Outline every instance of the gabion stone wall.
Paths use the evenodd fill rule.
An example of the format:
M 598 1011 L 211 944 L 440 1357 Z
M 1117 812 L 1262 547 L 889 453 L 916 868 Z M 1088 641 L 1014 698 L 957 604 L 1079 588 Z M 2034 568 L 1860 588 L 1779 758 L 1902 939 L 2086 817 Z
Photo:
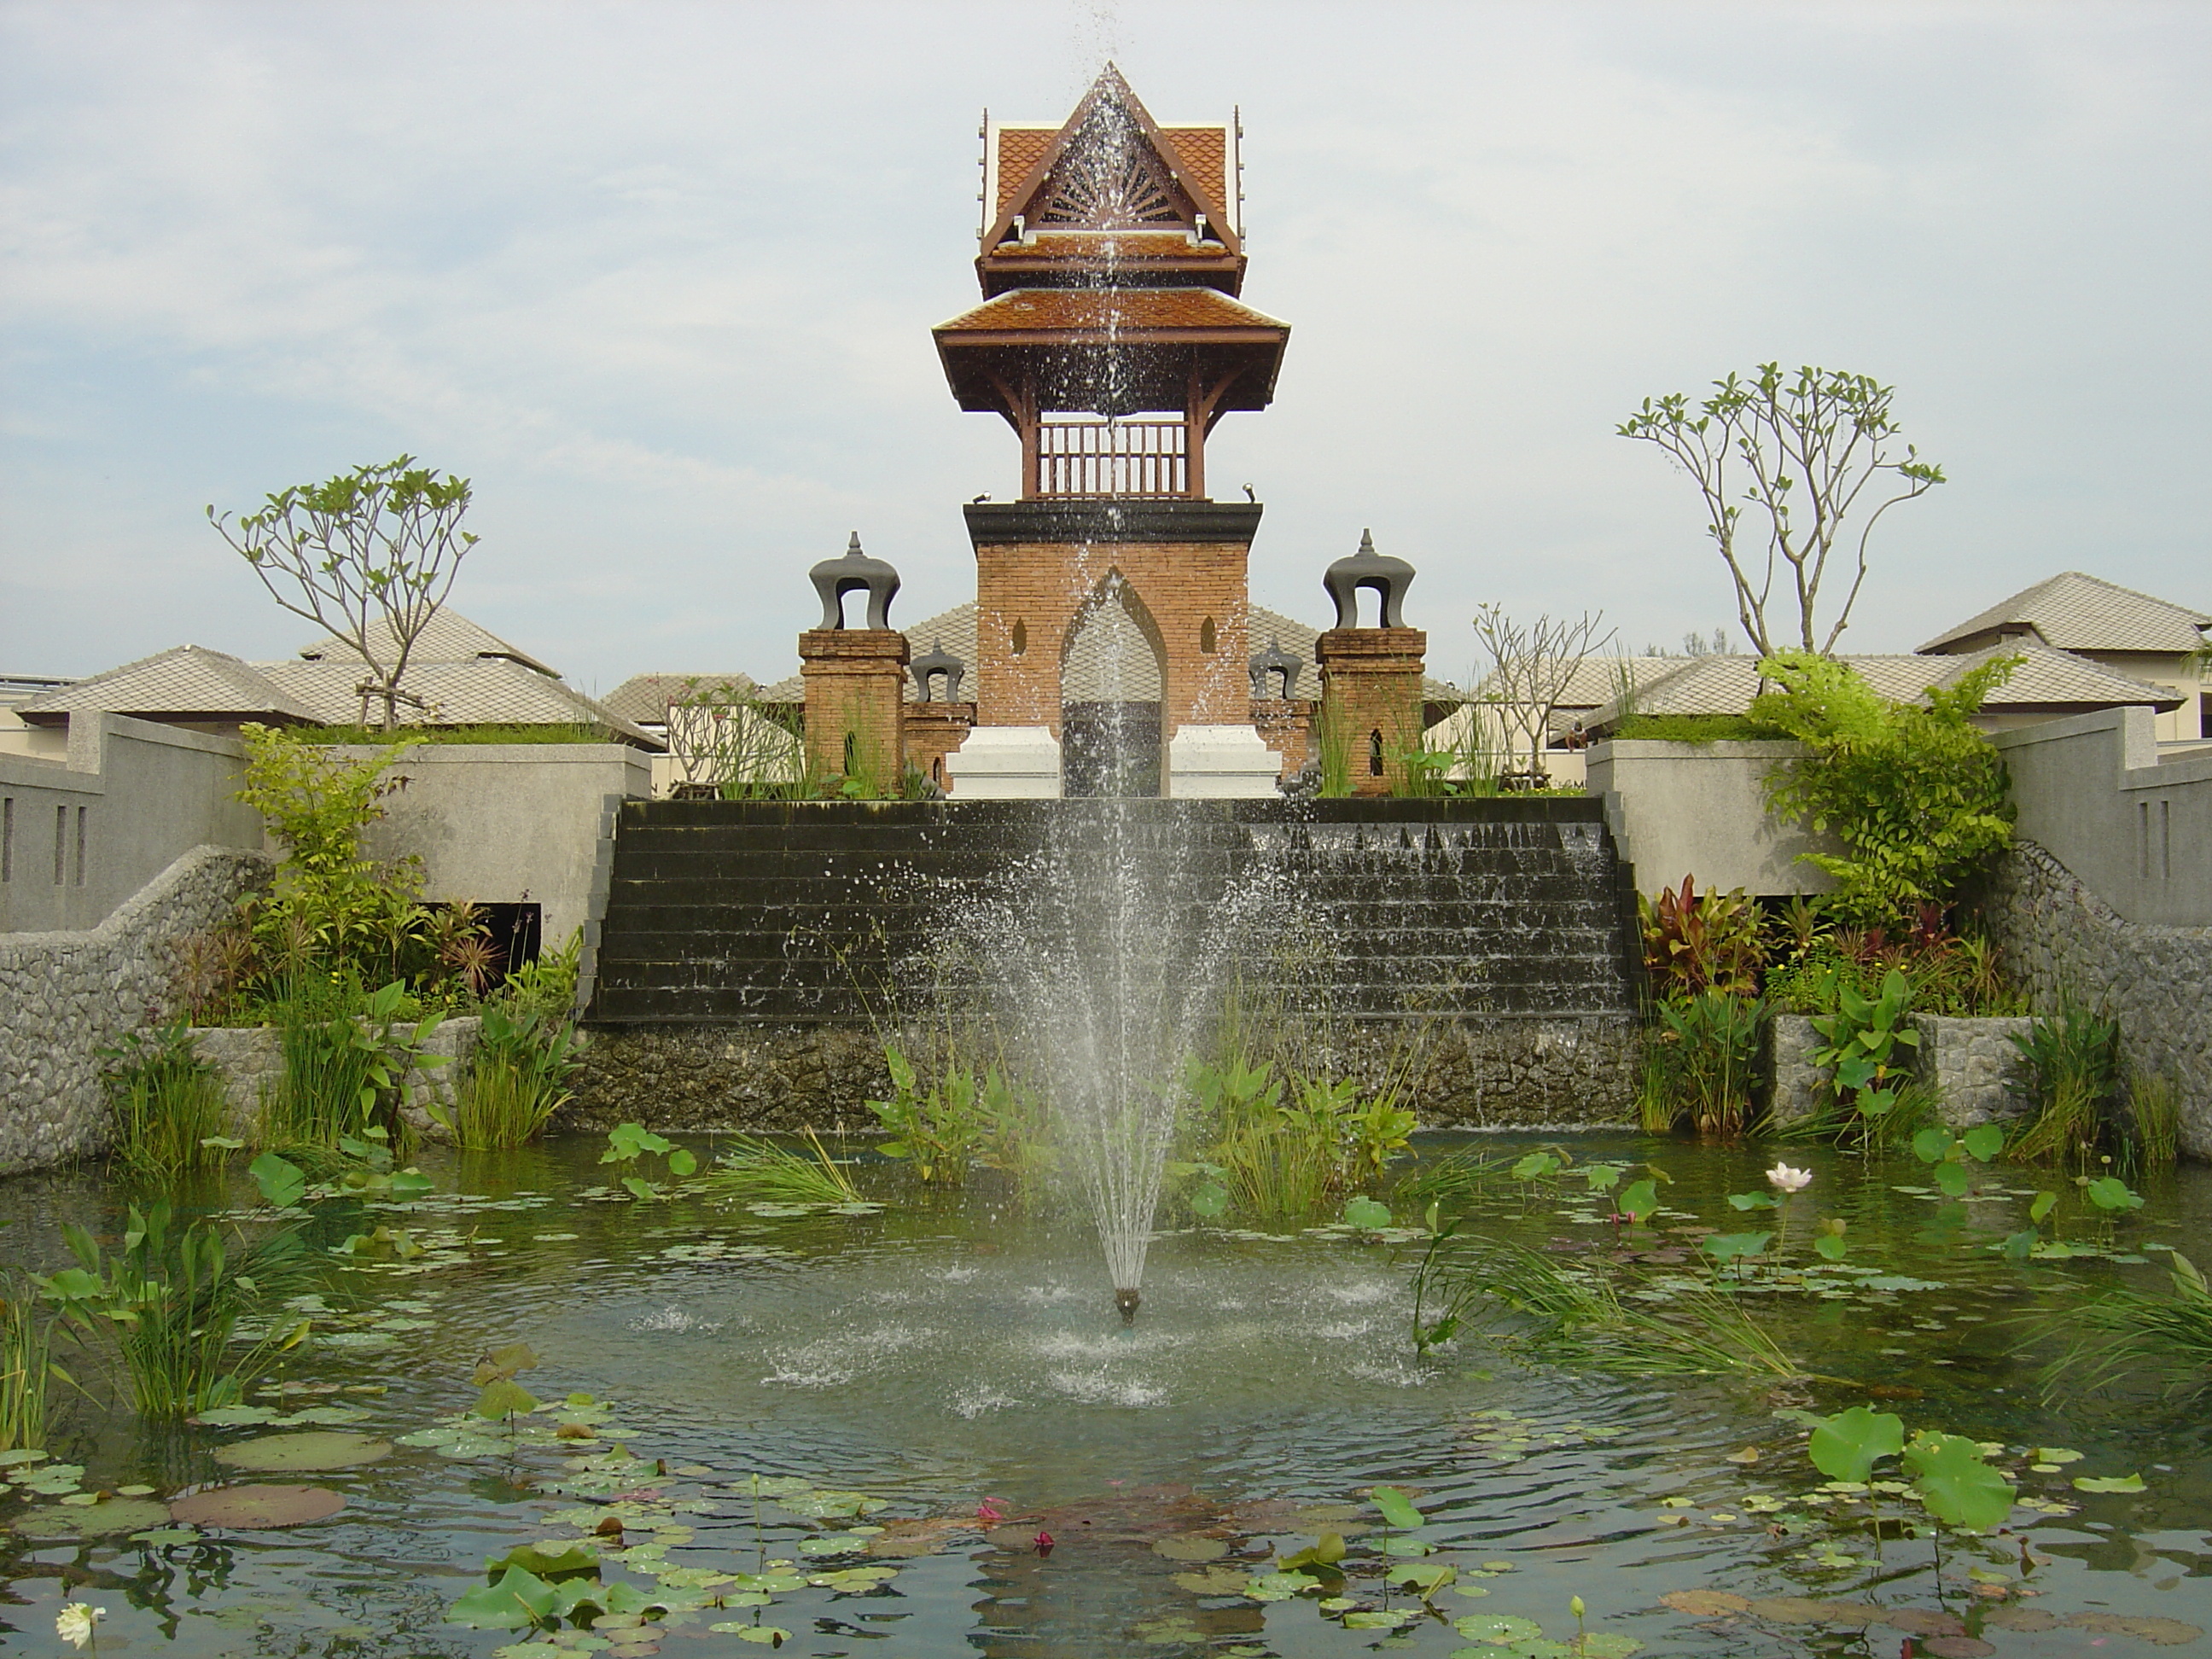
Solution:
M 2054 1012 L 2068 998 L 2118 1020 L 2123 1061 L 2136 1073 L 2164 1076 L 2181 1096 L 2183 1149 L 2191 1157 L 2212 1159 L 2212 927 L 2174 927 L 2133 923 L 2123 919 L 2044 848 L 2022 841 L 2002 864 L 1984 904 L 1985 919 L 2010 975 L 2026 987 L 2037 1010 Z
M 0 933 L 0 1173 L 40 1168 L 100 1150 L 106 1143 L 110 1120 L 100 1076 L 103 1050 L 160 1022 L 167 1011 L 174 941 L 215 927 L 244 894 L 266 886 L 274 866 L 268 854 L 204 845 L 185 853 L 96 927 L 86 931 Z
M 881 1048 L 885 1035 L 923 1066 L 935 1040 L 929 1031 L 879 1033 L 867 1027 L 669 1025 L 594 1029 L 556 1127 L 597 1133 L 628 1119 L 659 1131 L 865 1132 L 878 1127 L 864 1102 L 887 1097 L 890 1085 Z M 1633 1015 L 1516 1020 L 1438 1017 L 1417 1032 L 1348 1024 L 1339 1046 L 1311 1060 L 1370 1089 L 1395 1085 L 1424 1127 L 1596 1127 L 1632 1123 L 1641 1047 Z
M 2008 1121 L 2031 1110 L 2035 1103 L 2029 1070 L 2012 1036 L 2029 1029 L 2027 1018 L 1918 1016 L 1909 1021 L 1920 1042 L 1906 1057 L 1916 1077 L 1935 1088 L 1941 1120 L 1958 1130 L 1994 1121 Z M 1826 1103 L 1832 1084 L 1832 1068 L 1815 1066 L 1812 1056 L 1825 1045 L 1808 1017 L 1783 1013 L 1769 1021 L 1767 1065 L 1771 1120 L 1778 1127 L 1812 1115 Z

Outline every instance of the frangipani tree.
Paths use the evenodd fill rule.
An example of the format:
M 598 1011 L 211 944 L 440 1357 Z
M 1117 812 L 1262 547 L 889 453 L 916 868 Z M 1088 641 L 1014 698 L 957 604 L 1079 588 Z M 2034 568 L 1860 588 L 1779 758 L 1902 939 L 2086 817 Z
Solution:
M 1646 400 L 1618 429 L 1619 435 L 1656 444 L 1676 461 L 1695 483 L 1709 517 L 1708 529 L 1731 575 L 1742 625 L 1758 656 L 1790 647 L 1827 654 L 1844 629 L 1867 573 L 1867 546 L 1871 530 L 1890 507 L 1917 498 L 1946 479 L 1940 467 L 1922 460 L 1910 443 L 1898 454 L 1898 428 L 1892 413 L 1893 390 L 1864 375 L 1804 365 L 1790 376 L 1769 362 L 1747 382 L 1731 372 L 1693 411 L 1685 393 Z M 1817 617 L 1832 556 L 1841 542 L 1850 585 L 1823 634 Z M 1789 637 L 1791 620 L 1778 617 L 1770 629 L 1768 605 L 1778 599 L 1794 611 L 1796 640 Z M 1845 520 L 1856 517 L 1856 542 L 1844 536 Z
M 394 730 L 401 702 L 420 703 L 400 688 L 413 648 L 447 598 L 463 559 L 479 538 L 460 528 L 471 496 L 470 481 L 416 466 L 411 455 L 380 465 L 364 465 L 318 484 L 296 485 L 269 496 L 261 510 L 235 520 L 209 505 L 206 516 L 229 545 L 245 557 L 280 607 L 317 623 L 357 653 L 368 672 L 358 690 L 364 702 L 381 702 L 383 730 Z

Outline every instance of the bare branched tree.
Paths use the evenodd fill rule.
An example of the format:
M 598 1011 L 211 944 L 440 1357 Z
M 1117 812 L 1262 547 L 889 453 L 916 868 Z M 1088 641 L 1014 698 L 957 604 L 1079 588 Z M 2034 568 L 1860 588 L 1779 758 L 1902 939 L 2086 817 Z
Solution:
M 1742 625 L 1758 654 L 1769 655 L 1778 644 L 1827 653 L 1844 630 L 1867 571 L 1867 542 L 1872 528 L 1890 506 L 1917 498 L 1946 480 L 1940 467 L 1921 460 L 1911 444 L 1898 456 L 1892 389 L 1863 375 L 1805 366 L 1791 378 L 1769 362 L 1747 383 L 1731 373 L 1693 412 L 1684 393 L 1649 399 L 1618 428 L 1620 435 L 1658 445 L 1689 474 L 1704 500 L 1711 533 L 1731 574 Z M 1823 639 L 1815 616 L 1831 557 L 1848 516 L 1863 509 L 1850 586 Z M 1784 570 L 1797 615 L 1798 640 L 1771 635 L 1765 610 Z M 1764 550 L 1739 545 L 1739 525 L 1747 503 L 1753 510 Z
M 1494 665 L 1482 685 L 1482 705 L 1498 727 L 1506 771 L 1516 770 L 1524 758 L 1528 774 L 1545 774 L 1544 757 L 1557 708 L 1583 662 L 1613 638 L 1613 629 L 1599 635 L 1602 613 L 1588 613 L 1572 621 L 1540 615 L 1533 625 L 1516 624 L 1497 604 L 1480 606 L 1474 619 L 1474 633 Z
M 761 702 L 757 689 L 749 679 L 713 683 L 695 678 L 685 681 L 683 692 L 666 705 L 666 738 L 684 786 L 720 797 L 782 794 L 800 780 L 805 769 L 801 742 L 793 717 Z
M 263 509 L 236 520 L 208 506 L 207 517 L 230 546 L 246 558 L 280 607 L 315 623 L 359 654 L 368 672 L 358 690 L 364 702 L 381 702 L 383 730 L 396 727 L 399 703 L 422 704 L 400 687 L 414 647 L 447 596 L 463 558 L 479 538 L 460 528 L 471 496 L 469 481 L 448 475 L 443 481 L 405 455 L 383 465 L 365 465 L 318 484 L 295 486 L 267 497 Z

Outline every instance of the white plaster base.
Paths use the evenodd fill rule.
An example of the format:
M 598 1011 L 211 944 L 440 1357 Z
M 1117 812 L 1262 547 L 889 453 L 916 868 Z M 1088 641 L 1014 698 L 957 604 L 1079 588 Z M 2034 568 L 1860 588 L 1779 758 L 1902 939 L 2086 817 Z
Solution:
M 949 792 L 957 799 L 1058 799 L 1062 793 L 1060 745 L 1047 727 L 1008 727 L 979 726 L 972 729 L 960 746 L 945 756 L 945 769 L 951 786 Z
M 1264 744 L 1253 725 L 1180 726 L 1169 743 L 1169 796 L 1178 799 L 1275 798 L 1283 757 Z

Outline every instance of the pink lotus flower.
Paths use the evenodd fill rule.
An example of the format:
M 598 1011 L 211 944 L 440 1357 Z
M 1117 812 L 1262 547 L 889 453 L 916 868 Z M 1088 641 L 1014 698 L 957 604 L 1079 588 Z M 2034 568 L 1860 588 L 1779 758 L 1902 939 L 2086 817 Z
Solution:
M 1004 1519 L 1004 1512 L 997 1507 L 994 1500 L 988 1497 L 979 1501 L 976 1510 L 976 1518 L 988 1525 L 996 1525 Z
M 1036 1551 L 1040 1557 L 1048 1556 L 1054 1547 L 1054 1540 L 1048 1531 L 1040 1530 L 1036 1534 L 1035 1541 Z

